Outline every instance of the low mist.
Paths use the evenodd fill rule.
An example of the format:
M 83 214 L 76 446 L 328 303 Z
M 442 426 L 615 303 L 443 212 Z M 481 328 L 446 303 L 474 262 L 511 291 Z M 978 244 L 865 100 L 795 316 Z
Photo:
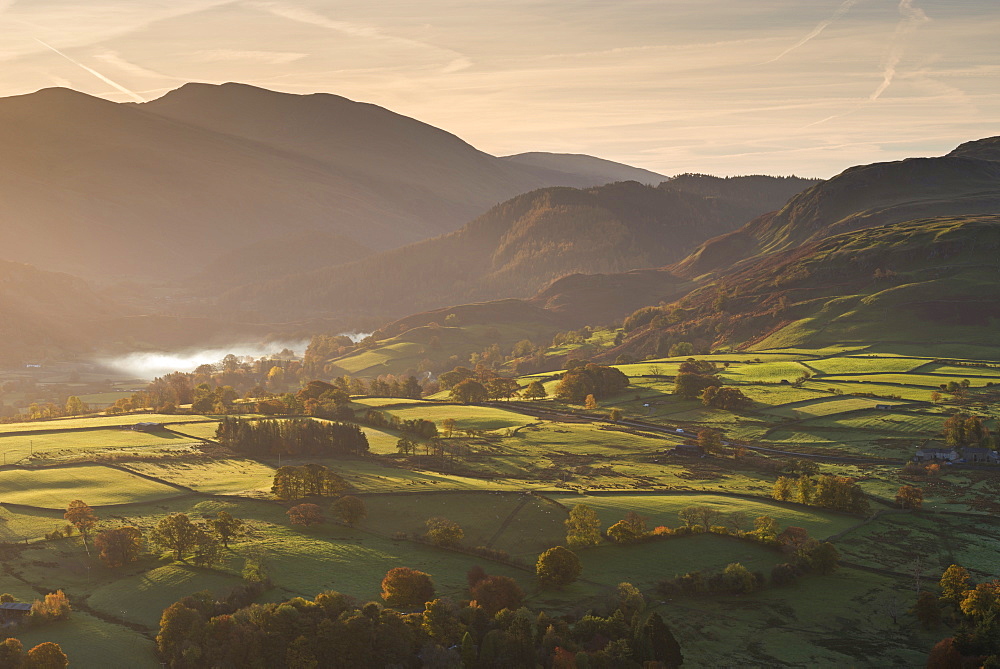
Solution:
M 265 344 L 257 343 L 246 343 L 227 346 L 200 349 L 190 348 L 174 351 L 146 352 L 136 352 L 118 356 L 102 358 L 94 362 L 124 374 L 147 380 L 177 371 L 192 372 L 200 365 L 219 363 L 226 355 L 231 354 L 241 358 L 245 357 L 258 358 L 272 356 L 287 348 L 300 357 L 309 343 L 308 339 L 297 341 L 278 341 Z

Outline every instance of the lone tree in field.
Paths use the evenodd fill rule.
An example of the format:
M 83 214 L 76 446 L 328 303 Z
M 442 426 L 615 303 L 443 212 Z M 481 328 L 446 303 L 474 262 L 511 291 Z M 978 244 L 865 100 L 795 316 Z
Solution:
M 70 502 L 64 515 L 64 519 L 74 525 L 83 537 L 85 545 L 89 554 L 89 548 L 87 545 L 87 540 L 90 530 L 94 528 L 98 520 L 90 506 L 80 500 L 74 500 Z
M 538 380 L 535 380 L 530 383 L 522 393 L 522 397 L 529 400 L 542 399 L 547 397 L 547 392 L 542 382 Z
M 560 588 L 577 580 L 582 570 L 581 564 L 578 557 L 570 550 L 560 545 L 547 550 L 540 555 L 536 564 L 536 574 L 542 585 Z
M 718 431 L 709 429 L 704 429 L 698 432 L 697 444 L 703 449 L 705 453 L 712 454 L 717 454 L 722 452 L 722 441 Z
M 389 570 L 381 583 L 382 589 L 381 596 L 387 605 L 395 607 L 418 606 L 432 600 L 434 596 L 434 585 L 429 575 L 423 572 L 406 567 L 398 567 Z
M 114 568 L 121 567 L 129 563 L 137 561 L 141 553 L 143 541 L 141 531 L 133 525 L 100 531 L 95 537 L 95 545 L 100 552 L 99 556 L 106 566 Z
M 191 552 L 199 542 L 199 528 L 191 522 L 188 516 L 182 513 L 175 513 L 161 520 L 150 533 L 150 539 L 159 546 L 174 551 L 175 559 L 180 560 L 182 556 Z
M 895 499 L 897 505 L 904 509 L 911 509 L 918 510 L 922 507 L 923 499 L 923 493 L 921 489 L 914 486 L 904 485 L 898 489 Z
M 302 525 L 307 527 L 314 524 L 321 524 L 325 522 L 325 517 L 322 510 L 318 505 L 310 503 L 304 503 L 292 507 L 286 512 L 292 525 Z
M 438 546 L 457 546 L 464 536 L 464 531 L 458 523 L 441 517 L 434 517 L 425 522 L 428 529 L 426 535 L 428 539 Z
M 245 529 L 243 521 L 234 517 L 226 511 L 219 511 L 216 518 L 208 522 L 218 536 L 225 549 L 229 548 L 228 544 L 231 539 L 241 536 L 245 533 Z
M 570 511 L 565 523 L 567 530 L 566 541 L 571 548 L 580 548 L 599 545 L 601 541 L 601 522 L 596 512 L 586 504 L 577 504 Z
M 363 500 L 357 497 L 348 495 L 342 497 L 335 502 L 332 507 L 332 512 L 339 520 L 352 527 L 356 526 L 360 521 L 367 517 L 367 511 L 366 506 Z

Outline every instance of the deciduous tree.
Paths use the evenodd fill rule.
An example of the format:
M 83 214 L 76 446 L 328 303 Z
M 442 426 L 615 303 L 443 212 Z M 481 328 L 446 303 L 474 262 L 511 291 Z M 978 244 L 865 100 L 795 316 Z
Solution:
M 434 593 L 434 585 L 429 575 L 423 572 L 406 567 L 397 567 L 388 571 L 381 584 L 382 588 L 381 596 L 387 605 L 399 607 L 421 605 L 433 599 Z
M 464 531 L 459 524 L 455 522 L 442 517 L 435 517 L 426 521 L 427 530 L 426 537 L 436 545 L 443 546 L 454 546 L 459 544 L 464 535 Z
M 325 518 L 322 510 L 318 505 L 311 503 L 303 503 L 292 507 L 286 512 L 289 517 L 291 524 L 298 525 L 309 526 L 315 524 L 321 524 L 325 522 Z
M 473 599 L 491 616 L 503 609 L 516 610 L 522 605 L 524 598 L 524 593 L 516 581 L 509 577 L 496 575 L 487 577 L 481 580 L 469 590 Z
M 44 642 L 34 647 L 27 653 L 23 667 L 26 669 L 63 669 L 69 665 L 68 657 L 57 643 L 51 642 Z
M 596 512 L 586 504 L 576 504 L 570 511 L 565 523 L 567 530 L 566 540 L 569 547 L 574 548 L 580 548 L 599 545 L 601 541 L 601 522 Z
M 109 567 L 116 568 L 138 560 L 141 553 L 143 541 L 141 531 L 132 525 L 100 531 L 95 537 L 95 545 L 98 549 L 101 560 Z
M 198 528 L 192 523 L 187 515 L 182 513 L 176 513 L 161 519 L 150 533 L 150 539 L 156 544 L 164 548 L 174 551 L 175 559 L 180 560 L 182 556 L 192 551 L 198 542 Z
M 896 503 L 902 508 L 907 509 L 921 509 L 923 501 L 923 493 L 921 489 L 915 486 L 903 485 L 898 490 L 895 499 Z
M 354 527 L 362 520 L 367 517 L 367 509 L 363 500 L 355 496 L 348 495 L 340 498 L 333 504 L 332 509 L 333 514 L 340 520 L 350 526 Z
M 76 527 L 83 537 L 85 544 L 90 531 L 96 524 L 98 519 L 89 505 L 81 500 L 74 500 L 70 502 L 64 515 L 65 519 Z
M 216 518 L 208 521 L 221 541 L 224 548 L 229 549 L 228 543 L 232 539 L 241 536 L 245 531 L 243 521 L 234 517 L 226 511 L 219 511 Z
M 536 564 L 536 574 L 543 585 L 555 587 L 562 587 L 575 581 L 580 575 L 582 568 L 578 557 L 570 550 L 560 545 L 547 550 L 540 555 Z

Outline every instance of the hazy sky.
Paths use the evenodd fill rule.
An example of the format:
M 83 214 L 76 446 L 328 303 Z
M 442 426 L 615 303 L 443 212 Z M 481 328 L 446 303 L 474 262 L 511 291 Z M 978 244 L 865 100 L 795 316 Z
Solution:
M 483 150 L 499 155 L 534 150 L 589 153 L 669 174 L 692 171 L 722 174 L 770 173 L 828 177 L 853 164 L 943 153 L 962 141 L 1000 134 L 1000 0 L 423 0 L 416 2 L 281 0 L 0 0 L 0 95 L 14 95 L 58 84 L 118 101 L 155 98 L 187 81 L 240 81 L 293 93 L 330 92 L 380 105 L 451 131 Z

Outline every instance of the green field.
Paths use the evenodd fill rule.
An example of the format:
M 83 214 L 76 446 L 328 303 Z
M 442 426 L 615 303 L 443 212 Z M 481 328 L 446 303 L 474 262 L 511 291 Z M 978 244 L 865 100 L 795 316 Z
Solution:
M 866 409 L 873 409 L 878 404 L 900 404 L 901 402 L 893 400 L 880 400 L 868 398 L 852 397 L 841 397 L 833 396 L 807 401 L 775 406 L 768 409 L 766 413 L 788 418 L 804 418 L 828 416 L 845 412 L 851 412 Z
M 0 424 L 0 435 L 13 432 L 30 431 L 65 430 L 73 430 L 81 428 L 109 427 L 123 425 L 132 425 L 143 422 L 171 424 L 205 421 L 206 417 L 201 415 L 163 414 L 144 413 L 115 416 L 105 416 L 72 418 L 16 423 L 8 423 Z
M 192 439 L 165 430 L 145 431 L 137 431 L 114 428 L 23 434 L 14 433 L 0 436 L 0 452 L 9 465 L 25 459 L 51 459 L 74 455 L 87 451 L 101 451 L 121 449 L 140 449 L 173 448 L 197 442 Z
M 172 487 L 144 479 L 115 469 L 98 466 L 48 468 L 36 470 L 12 469 L 0 471 L 0 503 L 28 505 L 52 509 L 65 509 L 70 500 L 81 499 L 92 506 L 141 502 L 175 497 L 182 493 Z
M 859 355 L 807 361 L 807 366 L 823 375 L 832 375 L 850 373 L 879 373 L 908 372 L 919 368 L 927 363 L 927 359 L 921 358 L 895 357 L 872 357 Z
M 619 495 L 602 496 L 574 495 L 547 495 L 567 507 L 582 503 L 594 508 L 606 527 L 622 519 L 628 511 L 634 511 L 647 518 L 650 528 L 660 525 L 675 527 L 683 525 L 677 514 L 679 510 L 688 506 L 710 506 L 724 515 L 719 518 L 725 523 L 725 515 L 738 510 L 744 511 L 752 518 L 761 515 L 772 516 L 782 528 L 791 525 L 805 528 L 815 537 L 822 538 L 836 534 L 861 522 L 860 518 L 799 506 L 790 507 L 762 499 L 749 499 L 706 494 L 651 494 Z
M 247 459 L 211 459 L 207 457 L 192 461 L 176 461 L 172 460 L 158 461 L 130 461 L 124 466 L 133 471 L 189 487 L 199 492 L 215 494 L 251 496 L 256 497 L 270 492 L 274 476 L 274 468 L 259 462 Z

